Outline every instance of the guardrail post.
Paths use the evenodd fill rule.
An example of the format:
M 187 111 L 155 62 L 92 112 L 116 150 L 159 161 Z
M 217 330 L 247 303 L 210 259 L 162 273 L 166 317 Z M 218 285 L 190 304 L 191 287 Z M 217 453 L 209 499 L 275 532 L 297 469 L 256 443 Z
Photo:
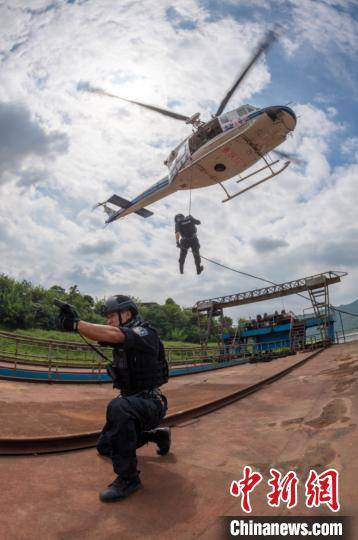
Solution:
M 102 363 L 102 359 L 99 360 L 98 369 L 98 381 L 100 384 L 101 380 L 101 375 Z

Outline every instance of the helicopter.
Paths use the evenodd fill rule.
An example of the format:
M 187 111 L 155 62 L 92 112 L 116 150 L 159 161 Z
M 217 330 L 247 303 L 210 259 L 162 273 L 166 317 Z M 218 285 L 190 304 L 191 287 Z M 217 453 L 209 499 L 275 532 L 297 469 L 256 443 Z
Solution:
M 84 89 L 90 92 L 124 101 L 186 123 L 192 126 L 192 134 L 171 151 L 164 163 L 169 169 L 169 173 L 132 200 L 127 199 L 115 194 L 105 201 L 97 204 L 92 208 L 102 207 L 108 216 L 107 224 L 133 213 L 146 219 L 154 214 L 145 207 L 180 190 L 198 189 L 219 184 L 227 195 L 222 202 L 226 202 L 261 184 L 283 172 L 293 160 L 300 161 L 274 149 L 284 142 L 288 134 L 295 129 L 297 119 L 293 110 L 286 105 L 260 108 L 247 104 L 225 113 L 226 106 L 239 85 L 256 62 L 278 37 L 277 31 L 271 29 L 258 46 L 252 58 L 238 77 L 221 102 L 216 112 L 208 122 L 201 121 L 199 112 L 188 116 L 163 108 L 120 97 L 89 85 Z M 262 159 L 265 164 L 248 175 L 239 178 L 238 183 L 265 171 L 266 176 L 234 194 L 230 195 L 223 182 L 244 172 Z M 277 165 L 281 159 L 271 160 L 266 155 L 273 150 L 280 158 L 290 158 L 282 164 Z M 120 207 L 115 211 L 109 204 Z

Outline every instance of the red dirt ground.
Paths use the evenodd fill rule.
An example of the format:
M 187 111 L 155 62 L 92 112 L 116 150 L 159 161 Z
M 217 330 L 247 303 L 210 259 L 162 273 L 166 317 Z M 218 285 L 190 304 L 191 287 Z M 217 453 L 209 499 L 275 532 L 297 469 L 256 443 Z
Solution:
M 2 437 L 31 437 L 72 434 L 82 432 L 100 430 L 104 423 L 107 403 L 119 393 L 108 384 L 55 384 L 0 380 L 0 432 Z M 303 359 L 309 352 L 275 360 L 269 363 L 247 364 L 204 373 L 172 378 L 162 391 L 167 395 L 169 403 L 169 413 L 174 413 L 183 409 L 206 402 L 257 382 Z
M 307 509 L 302 502 L 302 486 L 311 467 L 319 473 L 333 466 L 340 472 L 340 491 L 341 509 L 338 515 L 356 515 L 358 507 L 357 432 L 358 410 L 357 384 L 358 370 L 358 342 L 329 348 L 284 378 L 251 396 L 211 414 L 173 429 L 172 452 L 164 457 L 157 456 L 152 445 L 138 451 L 143 489 L 122 502 L 104 504 L 99 501 L 98 494 L 114 477 L 110 462 L 99 457 L 94 449 L 54 455 L 23 457 L 1 457 L 0 462 L 1 495 L 0 536 L 6 540 L 98 540 L 132 540 L 143 539 L 184 540 L 197 538 L 211 540 L 220 538 L 219 517 L 225 515 L 243 516 L 239 499 L 229 495 L 231 480 L 241 478 L 244 465 L 250 465 L 267 479 L 269 467 L 275 467 L 284 473 L 293 468 L 301 481 L 298 506 L 290 511 L 285 508 L 272 509 L 267 506 L 264 481 L 252 495 L 253 515 L 333 515 L 327 508 Z M 186 387 L 190 396 L 196 383 L 192 381 Z M 266 367 L 261 365 L 248 366 L 254 372 Z M 224 373 L 216 373 L 212 382 L 218 377 L 225 377 Z M 180 379 L 180 385 L 185 385 L 185 379 Z M 358 538 L 357 528 L 352 538 Z

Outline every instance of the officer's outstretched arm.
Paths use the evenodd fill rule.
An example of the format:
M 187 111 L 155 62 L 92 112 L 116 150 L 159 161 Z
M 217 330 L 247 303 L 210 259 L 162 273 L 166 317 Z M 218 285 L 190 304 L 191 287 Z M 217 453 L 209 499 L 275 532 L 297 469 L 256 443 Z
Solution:
M 124 342 L 125 338 L 125 334 L 119 328 L 107 325 L 96 324 L 90 323 L 80 320 L 77 325 L 77 330 L 80 334 L 89 339 L 102 342 L 113 343 L 120 343 Z

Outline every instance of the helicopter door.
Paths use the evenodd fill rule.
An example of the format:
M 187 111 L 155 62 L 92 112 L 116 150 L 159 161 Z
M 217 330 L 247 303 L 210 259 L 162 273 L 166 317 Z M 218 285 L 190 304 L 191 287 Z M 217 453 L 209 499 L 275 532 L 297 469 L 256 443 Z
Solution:
M 170 165 L 169 176 L 169 180 L 172 181 L 175 176 L 180 169 L 184 167 L 186 163 L 191 157 L 187 139 L 182 145 L 176 149 L 177 155 Z

